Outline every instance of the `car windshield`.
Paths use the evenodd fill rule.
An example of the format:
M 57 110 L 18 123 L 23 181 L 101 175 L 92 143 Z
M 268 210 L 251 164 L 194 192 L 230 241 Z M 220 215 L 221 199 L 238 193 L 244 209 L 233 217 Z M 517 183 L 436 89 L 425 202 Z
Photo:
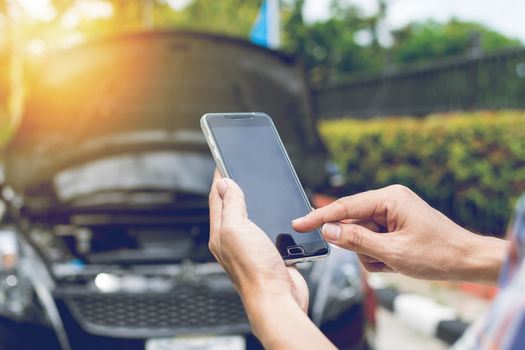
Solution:
M 214 166 L 213 160 L 209 155 L 193 152 L 169 151 L 170 150 L 122 154 L 93 160 L 83 164 L 60 171 L 54 176 L 53 182 L 57 196 L 62 201 L 70 201 L 92 195 L 105 193 L 142 192 L 150 191 L 155 192 L 179 192 L 200 195 L 207 195 L 211 183 Z

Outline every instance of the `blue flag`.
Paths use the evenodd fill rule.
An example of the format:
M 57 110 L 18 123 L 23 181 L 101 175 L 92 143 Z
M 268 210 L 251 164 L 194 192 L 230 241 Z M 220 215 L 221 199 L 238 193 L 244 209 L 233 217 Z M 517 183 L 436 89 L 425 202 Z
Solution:
M 258 45 L 275 49 L 279 47 L 280 41 L 280 25 L 279 23 L 280 19 L 279 0 L 263 0 L 258 16 L 250 34 L 250 38 L 252 42 Z
M 251 41 L 257 45 L 265 47 L 269 47 L 268 22 L 268 5 L 267 0 L 263 0 L 260 10 L 255 23 L 251 30 L 250 37 Z

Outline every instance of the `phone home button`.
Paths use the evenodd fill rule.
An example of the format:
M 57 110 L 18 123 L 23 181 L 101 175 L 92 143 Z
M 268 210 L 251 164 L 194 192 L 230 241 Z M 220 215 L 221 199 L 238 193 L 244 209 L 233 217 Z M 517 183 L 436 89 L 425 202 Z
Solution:
M 304 255 L 304 251 L 303 247 L 299 246 L 289 246 L 291 247 L 287 247 L 287 251 L 289 255 Z

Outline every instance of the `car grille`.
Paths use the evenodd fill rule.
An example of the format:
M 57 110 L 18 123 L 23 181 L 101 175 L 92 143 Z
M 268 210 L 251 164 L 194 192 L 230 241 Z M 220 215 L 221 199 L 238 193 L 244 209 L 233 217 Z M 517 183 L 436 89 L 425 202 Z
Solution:
M 249 332 L 249 325 L 240 299 L 234 291 L 228 292 L 219 292 L 210 290 L 206 288 L 185 288 L 166 294 L 90 294 L 68 295 L 63 297 L 66 305 L 79 324 L 90 333 L 99 335 L 135 338 L 166 336 L 171 336 L 179 334 L 202 334 L 245 333 Z

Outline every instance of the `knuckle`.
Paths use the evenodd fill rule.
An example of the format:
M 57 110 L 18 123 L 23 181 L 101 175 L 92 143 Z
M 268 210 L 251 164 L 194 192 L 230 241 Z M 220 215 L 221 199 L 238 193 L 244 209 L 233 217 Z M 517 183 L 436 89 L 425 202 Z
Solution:
M 350 225 L 343 228 L 342 233 L 342 242 L 346 247 L 351 248 L 358 248 L 362 247 L 364 239 L 364 235 L 363 230 L 360 226 L 356 225 Z
M 408 252 L 403 248 L 412 246 L 403 241 L 396 237 L 390 237 L 387 251 L 386 249 L 382 254 L 384 261 L 392 265 L 396 266 L 403 262 L 406 258 Z
M 415 196 L 415 193 L 409 188 L 403 185 L 399 184 L 395 184 L 387 187 L 388 193 L 387 200 L 385 201 L 391 204 L 391 205 L 398 202 L 400 200 L 404 200 L 412 198 Z
M 344 198 L 340 198 L 334 201 L 334 206 L 336 206 L 338 210 L 346 210 L 346 207 L 343 201 Z
M 404 185 L 399 184 L 395 184 L 390 186 L 389 187 L 395 194 L 400 195 L 412 194 L 413 193 L 409 188 Z
M 346 214 L 348 213 L 347 206 L 346 206 L 344 201 L 346 197 L 345 198 L 341 198 L 336 200 L 334 203 L 334 204 L 336 211 L 342 213 L 345 217 L 349 216 Z

